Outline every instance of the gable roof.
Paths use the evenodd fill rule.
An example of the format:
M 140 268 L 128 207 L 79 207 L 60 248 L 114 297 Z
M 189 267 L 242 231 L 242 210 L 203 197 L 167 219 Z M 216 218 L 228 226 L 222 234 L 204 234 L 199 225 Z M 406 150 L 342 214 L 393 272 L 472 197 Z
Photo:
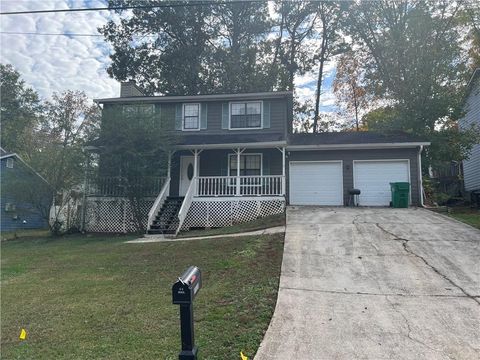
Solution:
M 48 185 L 50 186 L 49 182 L 41 175 L 27 163 L 17 154 L 8 152 L 4 149 L 0 147 L 0 160 L 7 159 L 13 157 L 17 158 L 26 168 L 37 176 Z
M 2 158 L 6 156 L 12 155 L 15 153 L 11 153 L 5 150 L 4 148 L 0 147 L 0 157 L 2 157 Z
M 199 101 L 211 101 L 234 100 L 256 100 L 263 99 L 280 98 L 292 95 L 292 91 L 280 91 L 276 92 L 266 92 L 246 93 L 224 94 L 210 94 L 186 96 L 181 95 L 171 96 L 146 96 L 124 97 L 94 99 L 94 102 L 99 104 L 108 103 L 125 103 L 142 102 L 157 103 L 176 102 Z
M 323 133 L 296 133 L 289 136 L 288 144 L 287 148 L 292 150 L 306 148 L 304 149 L 321 148 L 335 149 L 364 148 L 399 148 L 406 147 L 427 146 L 431 143 L 417 136 L 401 132 L 380 133 L 374 132 L 325 132 Z

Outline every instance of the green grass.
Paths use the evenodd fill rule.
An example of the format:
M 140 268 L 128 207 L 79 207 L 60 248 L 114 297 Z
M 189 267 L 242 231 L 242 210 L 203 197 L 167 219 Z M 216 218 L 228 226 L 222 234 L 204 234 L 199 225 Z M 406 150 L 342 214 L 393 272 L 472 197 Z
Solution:
M 6 232 L 2 232 L 1 237 L 2 240 L 9 240 L 23 238 L 33 238 L 46 237 L 50 235 L 50 233 L 49 229 L 29 229 L 27 230 L 19 230 Z
M 171 305 L 171 284 L 190 265 L 198 265 L 203 273 L 203 288 L 198 295 L 195 304 L 196 341 L 201 359 L 238 359 L 240 350 L 252 359 L 272 316 L 277 293 L 283 245 L 283 234 L 265 236 L 163 243 L 124 244 L 129 237 L 103 237 L 69 236 L 58 239 L 54 238 L 15 240 L 2 244 L 1 275 L 2 308 L 1 341 L 2 359 L 177 359 L 180 346 L 178 306 Z M 27 340 L 19 341 L 21 328 L 27 329 Z
M 455 207 L 453 208 L 449 208 L 449 216 L 450 216 L 458 220 L 468 224 L 479 229 L 480 229 L 480 211 L 476 209 L 466 208 L 459 208 Z
M 220 235 L 237 233 L 246 232 L 264 229 L 272 227 L 281 226 L 285 225 L 285 214 L 279 214 L 257 219 L 256 220 L 227 227 L 207 229 L 197 230 L 193 230 L 185 232 L 182 232 L 177 236 L 181 238 L 190 237 L 196 237 L 205 236 Z

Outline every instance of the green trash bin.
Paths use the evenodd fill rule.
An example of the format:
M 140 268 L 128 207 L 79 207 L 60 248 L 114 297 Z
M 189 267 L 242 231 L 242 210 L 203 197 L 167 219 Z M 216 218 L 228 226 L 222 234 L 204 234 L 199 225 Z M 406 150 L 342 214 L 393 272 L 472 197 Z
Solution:
M 394 208 L 408 208 L 409 202 L 410 184 L 407 182 L 396 182 L 394 183 L 390 183 L 391 189 L 391 206 Z

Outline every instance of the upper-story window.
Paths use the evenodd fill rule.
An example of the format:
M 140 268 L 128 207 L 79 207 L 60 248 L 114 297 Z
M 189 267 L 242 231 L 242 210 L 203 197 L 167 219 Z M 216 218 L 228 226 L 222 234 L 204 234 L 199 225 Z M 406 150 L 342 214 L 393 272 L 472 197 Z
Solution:
M 262 102 L 258 101 L 253 101 L 251 102 L 235 102 L 230 104 L 231 108 L 230 114 L 230 129 L 247 129 L 262 128 Z
M 153 104 L 129 104 L 127 105 L 123 105 L 123 113 L 128 116 L 143 115 L 153 115 L 155 111 L 155 105 Z
M 13 158 L 7 158 L 6 165 L 7 168 L 13 168 L 14 164 L 14 162 Z
M 183 107 L 183 130 L 199 130 L 200 128 L 200 104 L 184 104 Z

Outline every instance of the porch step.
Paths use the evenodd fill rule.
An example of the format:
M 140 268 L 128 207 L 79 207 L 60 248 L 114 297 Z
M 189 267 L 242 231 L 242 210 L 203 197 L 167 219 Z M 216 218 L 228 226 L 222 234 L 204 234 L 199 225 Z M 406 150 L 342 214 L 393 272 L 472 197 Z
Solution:
M 157 214 L 147 233 L 150 234 L 175 234 L 177 229 L 179 225 L 178 214 L 183 202 L 184 197 L 167 197 L 162 207 Z

